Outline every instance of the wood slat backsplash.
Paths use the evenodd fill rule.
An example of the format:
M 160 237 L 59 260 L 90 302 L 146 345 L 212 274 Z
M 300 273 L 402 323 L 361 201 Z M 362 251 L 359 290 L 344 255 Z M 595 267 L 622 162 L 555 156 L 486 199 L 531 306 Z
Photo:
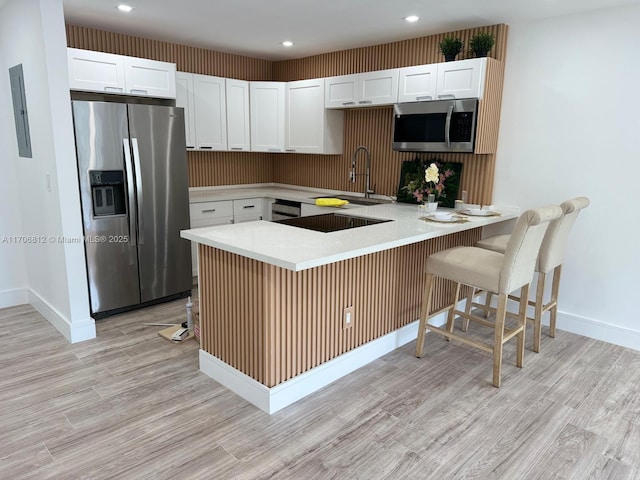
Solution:
M 503 62 L 506 54 L 507 25 L 499 24 L 378 45 L 339 51 L 299 59 L 275 62 L 72 25 L 67 25 L 67 46 L 177 63 L 177 70 L 196 73 L 248 80 L 267 80 L 286 81 L 330 76 L 439 62 L 443 60 L 437 46 L 441 39 L 449 35 L 459 36 L 467 46 L 471 37 L 478 32 L 489 32 L 495 35 L 496 43 L 490 53 L 490 57 Z M 373 161 L 371 184 L 376 186 L 376 192 L 395 196 L 402 160 L 413 158 L 413 154 L 404 154 L 391 151 L 392 108 L 378 108 L 346 110 L 345 115 L 345 145 L 343 154 L 333 156 L 290 154 L 274 154 L 223 152 L 188 152 L 190 186 L 204 186 L 272 182 L 358 192 L 363 190 L 362 183 L 352 184 L 346 180 L 352 153 L 358 145 L 365 145 L 370 149 Z M 461 190 L 467 190 L 471 202 L 491 203 L 495 162 L 495 154 L 474 155 L 454 154 L 441 154 L 426 157 L 464 163 Z M 498 108 L 484 109 L 494 126 L 499 123 L 499 97 Z M 489 148 L 495 138 L 483 136 L 482 148 Z M 499 85 L 486 93 L 501 96 L 502 83 L 500 78 Z M 458 59 L 469 56 L 465 51 Z M 490 68 L 489 75 L 497 74 Z M 365 167 L 360 159 L 360 169 Z

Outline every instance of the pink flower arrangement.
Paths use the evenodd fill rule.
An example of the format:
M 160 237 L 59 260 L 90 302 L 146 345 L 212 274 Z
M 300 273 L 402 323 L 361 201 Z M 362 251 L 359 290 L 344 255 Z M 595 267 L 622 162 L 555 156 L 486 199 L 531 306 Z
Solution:
M 441 197 L 446 197 L 445 188 L 445 180 L 454 175 L 454 171 L 450 169 L 445 169 L 445 172 L 440 172 L 438 163 L 432 163 L 425 169 L 425 173 L 424 177 L 410 182 L 405 188 L 410 192 L 419 203 L 427 201 L 427 196 L 431 194 L 435 196 L 436 200 Z

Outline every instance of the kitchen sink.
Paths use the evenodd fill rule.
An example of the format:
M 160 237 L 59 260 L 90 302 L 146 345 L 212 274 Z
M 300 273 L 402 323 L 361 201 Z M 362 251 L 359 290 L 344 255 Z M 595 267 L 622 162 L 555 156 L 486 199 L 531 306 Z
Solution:
M 335 198 L 343 200 L 347 200 L 349 203 L 357 205 L 374 205 L 387 203 L 391 203 L 391 200 L 384 199 L 366 198 L 358 196 L 346 195 L 337 195 L 333 196 L 329 195 L 324 195 L 326 196 L 312 197 L 313 199 L 330 197 L 331 198 Z

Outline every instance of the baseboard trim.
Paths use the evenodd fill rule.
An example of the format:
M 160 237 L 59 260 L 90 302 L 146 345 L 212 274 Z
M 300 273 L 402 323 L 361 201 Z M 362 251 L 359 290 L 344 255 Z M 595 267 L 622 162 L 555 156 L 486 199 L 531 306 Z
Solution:
M 640 331 L 634 330 L 581 316 L 574 315 L 564 312 L 558 311 L 556 320 L 558 329 L 574 333 L 591 338 L 640 351 Z
M 7 290 L 0 291 L 0 308 L 5 308 L 12 307 L 29 303 L 28 289 L 24 288 L 15 289 Z
M 28 302 L 46 319 L 71 343 L 75 343 L 95 338 L 96 336 L 95 321 L 90 317 L 86 320 L 78 322 L 72 322 L 67 319 L 52 306 L 36 293 L 32 290 L 28 290 Z
M 274 387 L 269 388 L 227 364 L 204 350 L 200 350 L 200 371 L 267 413 L 272 414 L 293 403 L 386 354 L 416 339 L 419 321 L 417 320 L 393 332 L 358 347 Z M 433 325 L 443 325 L 447 319 L 443 313 L 429 320 Z

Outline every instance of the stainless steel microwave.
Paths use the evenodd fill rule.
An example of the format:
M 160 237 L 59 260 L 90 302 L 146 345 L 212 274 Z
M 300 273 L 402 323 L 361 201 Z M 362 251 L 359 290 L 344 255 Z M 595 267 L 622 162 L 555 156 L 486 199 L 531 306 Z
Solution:
M 478 99 L 462 99 L 460 100 L 444 100 L 395 104 L 394 110 L 393 135 L 392 149 L 396 151 L 421 152 L 474 152 L 478 103 Z

